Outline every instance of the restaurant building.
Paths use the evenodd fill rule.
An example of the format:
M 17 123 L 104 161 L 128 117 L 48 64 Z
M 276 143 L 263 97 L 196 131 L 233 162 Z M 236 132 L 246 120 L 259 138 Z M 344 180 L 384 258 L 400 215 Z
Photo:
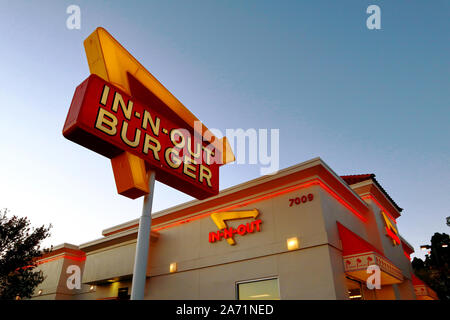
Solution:
M 377 181 L 374 174 L 339 176 L 319 157 L 280 171 L 276 174 L 261 177 L 221 191 L 218 195 L 201 201 L 195 200 L 153 214 L 145 293 L 145 299 L 339 299 L 396 300 L 419 299 L 436 299 L 434 292 L 413 275 L 409 256 L 415 250 L 398 234 L 401 229 L 397 223 L 402 210 Z M 33 299 L 128 299 L 130 294 L 139 219 L 102 230 L 102 238 L 78 245 L 63 244 L 56 247 L 38 261 L 38 268 L 42 270 L 46 279 L 36 290 Z M 376 285 L 379 278 L 379 287 L 370 289 L 365 281 L 372 276 L 370 283 Z

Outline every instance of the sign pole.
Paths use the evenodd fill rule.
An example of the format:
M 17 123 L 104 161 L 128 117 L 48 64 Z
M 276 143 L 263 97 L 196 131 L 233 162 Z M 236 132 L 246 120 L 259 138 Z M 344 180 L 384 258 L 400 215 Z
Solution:
M 155 171 L 152 170 L 148 172 L 149 178 L 149 194 L 145 195 L 143 204 L 142 213 L 139 223 L 134 268 L 132 282 L 131 300 L 144 300 L 144 295 L 146 280 L 147 265 L 151 231 L 151 216 L 155 177 Z

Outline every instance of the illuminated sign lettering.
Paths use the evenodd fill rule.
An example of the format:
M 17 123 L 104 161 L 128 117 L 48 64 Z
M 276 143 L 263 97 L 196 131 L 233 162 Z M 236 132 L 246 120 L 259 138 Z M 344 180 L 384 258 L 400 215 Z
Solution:
M 242 211 L 233 211 L 212 213 L 211 216 L 212 219 L 220 231 L 209 233 L 209 242 L 212 243 L 225 239 L 231 245 L 236 245 L 233 237 L 236 233 L 242 236 L 248 233 L 252 233 L 257 231 L 261 231 L 261 226 L 262 220 L 258 219 L 246 224 L 242 224 L 235 228 L 231 227 L 228 227 L 225 221 L 232 220 L 251 218 L 255 218 L 260 214 L 257 209 Z
M 202 123 L 114 38 L 104 29 L 99 26 L 84 42 L 90 73 L 106 81 L 99 96 L 98 87 L 94 91 L 95 98 L 86 95 L 80 87 L 86 88 L 98 80 L 86 80 L 84 86 L 80 85 L 73 99 L 70 113 L 67 118 L 63 133 L 67 138 L 110 158 L 118 193 L 124 196 L 134 199 L 150 193 L 148 169 L 155 171 L 157 180 L 195 197 L 201 199 L 218 193 L 218 166 L 234 161 L 235 157 L 225 136 L 219 139 Z M 91 108 L 96 111 L 95 123 L 92 123 L 92 113 L 85 111 Z M 176 143 L 165 145 L 163 136 L 167 136 Z M 93 104 L 88 107 L 85 97 Z M 203 163 L 199 163 L 199 158 L 205 156 Z M 84 118 L 83 114 L 89 115 L 89 119 Z M 186 149 L 191 151 L 187 157 Z M 179 144 L 185 144 L 184 150 Z M 136 106 L 138 100 L 141 106 Z M 91 128 L 96 128 L 95 134 Z M 76 109 L 83 107 L 83 111 Z M 117 137 L 121 140 L 119 145 Z
M 219 167 L 221 163 L 214 158 L 221 153 L 212 145 L 204 141 L 191 129 L 180 129 L 180 124 L 174 115 L 164 113 L 164 109 L 160 110 L 150 107 L 131 97 L 120 89 L 107 82 L 96 75 L 91 75 L 81 84 L 77 87 L 66 121 L 62 134 L 68 139 L 111 159 L 115 158 L 125 151 L 143 159 L 149 168 L 157 172 L 156 176 L 158 180 L 172 187 L 201 199 L 217 194 L 219 186 Z

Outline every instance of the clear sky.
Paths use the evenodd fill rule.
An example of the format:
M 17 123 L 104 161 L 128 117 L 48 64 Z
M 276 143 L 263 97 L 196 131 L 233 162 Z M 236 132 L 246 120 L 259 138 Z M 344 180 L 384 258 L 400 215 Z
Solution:
M 253 1 L 249 0 L 213 1 L 1 1 L 0 18 L 1 41 L 0 60 L 0 208 L 8 207 L 12 214 L 29 217 L 34 225 L 53 223 L 52 237 L 48 243 L 58 244 L 64 242 L 79 244 L 101 237 L 101 230 L 139 217 L 143 200 L 134 201 L 117 195 L 110 161 L 63 138 L 62 129 L 75 87 L 90 75 L 82 42 L 97 26 L 103 26 L 145 66 L 187 107 L 209 127 L 224 130 L 228 128 L 280 129 L 280 167 L 284 168 L 319 156 L 338 174 L 375 173 L 378 180 L 404 211 L 398 220 L 400 233 L 416 248 L 428 242 L 434 232 L 450 232 L 444 218 L 450 215 L 450 80 L 450 2 L 446 0 L 422 1 Z M 221 168 L 220 189 L 226 188 L 260 176 L 260 165 L 231 165 Z M 190 197 L 157 182 L 154 201 L 154 212 L 187 201 Z M 375 4 L 381 7 L 381 31 L 366 28 L 367 6 Z M 66 8 L 72 3 L 81 7 L 81 30 L 68 30 Z

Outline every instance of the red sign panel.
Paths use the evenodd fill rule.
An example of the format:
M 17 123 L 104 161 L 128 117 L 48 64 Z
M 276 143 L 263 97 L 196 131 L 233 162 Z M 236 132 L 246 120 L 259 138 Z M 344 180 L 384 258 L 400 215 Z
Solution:
M 63 134 L 66 138 L 111 159 L 125 151 L 132 153 L 145 160 L 147 166 L 156 172 L 156 179 L 161 182 L 199 199 L 203 199 L 217 194 L 219 187 L 219 170 L 221 155 L 213 146 L 194 133 L 192 128 L 183 128 L 182 121 L 174 114 L 166 113 L 160 108 L 154 108 L 150 105 L 145 105 L 99 77 L 92 75 L 81 84 L 76 89 L 64 127 Z

